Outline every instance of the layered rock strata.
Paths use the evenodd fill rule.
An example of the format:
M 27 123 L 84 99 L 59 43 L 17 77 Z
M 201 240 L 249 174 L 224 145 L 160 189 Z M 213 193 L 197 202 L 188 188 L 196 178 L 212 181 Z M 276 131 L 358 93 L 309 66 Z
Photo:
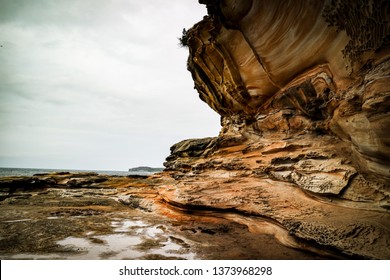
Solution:
M 103 252 L 95 258 L 205 258 L 216 259 L 255 258 L 304 259 L 329 258 L 390 259 L 390 118 L 389 1 L 313 1 L 200 0 L 208 7 L 208 15 L 182 36 L 181 42 L 189 48 L 188 66 L 201 99 L 221 115 L 221 131 L 218 137 L 184 140 L 172 146 L 170 155 L 165 163 L 165 171 L 148 178 L 112 177 L 93 174 L 43 174 L 31 177 L 4 178 L 0 180 L 0 253 L 3 258 L 18 258 L 19 254 L 56 253 L 58 258 L 78 258 L 81 249 L 62 245 L 70 237 L 92 245 L 93 249 L 108 246 L 110 238 L 125 238 L 122 245 L 126 246 L 128 238 L 138 238 L 138 243 L 127 249 L 133 253 L 125 256 L 115 242 L 117 252 Z M 168 247 L 170 239 L 179 248 L 175 254 L 168 250 L 161 254 L 161 248 Z M 123 232 L 125 223 L 133 224 Z M 146 232 L 148 227 L 159 233 Z M 147 233 L 140 239 L 139 232 Z
M 217 209 L 246 216 L 267 218 L 284 228 L 295 241 L 286 241 L 286 245 L 293 246 L 304 240 L 353 256 L 372 258 L 390 258 L 390 118 L 390 62 L 389 58 L 390 18 L 388 1 L 235 1 L 203 0 L 210 14 L 184 34 L 181 42 L 189 48 L 188 69 L 191 73 L 200 98 L 221 115 L 221 131 L 218 137 L 183 141 L 173 146 L 165 165 L 177 182 L 161 192 L 163 199 L 176 206 L 204 209 Z M 260 230 L 254 224 L 240 218 L 253 231 Z
M 61 173 L 40 174 L 29 177 L 0 177 L 0 259 L 7 259 L 166 259 L 309 259 L 338 258 L 343 257 L 336 255 L 326 256 L 294 249 L 283 246 L 271 235 L 260 234 L 249 232 L 244 224 L 220 216 L 219 211 L 192 211 L 186 212 L 166 204 L 158 194 L 162 187 L 174 180 L 168 176 L 158 175 L 150 177 L 142 176 L 128 176 L 124 177 L 103 175 L 94 173 Z M 256 221 L 257 226 L 261 225 L 269 231 L 278 231 L 279 227 L 265 221 Z

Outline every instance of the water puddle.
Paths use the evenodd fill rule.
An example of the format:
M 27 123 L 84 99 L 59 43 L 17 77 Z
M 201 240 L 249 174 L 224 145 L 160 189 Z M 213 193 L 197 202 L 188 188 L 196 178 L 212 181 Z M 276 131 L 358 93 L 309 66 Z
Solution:
M 141 220 L 123 220 L 119 221 L 113 221 L 110 225 L 114 228 L 114 232 L 128 232 L 130 228 L 148 227 L 148 224 Z
M 125 235 L 127 234 L 111 234 L 113 235 L 95 236 L 91 238 L 68 237 L 56 243 L 75 252 L 79 251 L 81 253 L 66 258 L 68 259 L 86 259 L 84 260 L 93 259 L 127 259 L 138 258 L 142 256 L 142 253 L 132 249 L 132 247 L 140 243 L 141 239 L 140 237 Z
M 190 252 L 188 244 L 183 240 L 175 237 L 170 234 L 168 229 L 163 225 L 153 225 L 141 220 L 131 220 L 127 219 L 123 220 L 115 220 L 110 223 L 113 230 L 112 234 L 99 235 L 94 232 L 90 232 L 86 233 L 86 237 L 68 237 L 56 243 L 61 246 L 66 250 L 76 254 L 69 254 L 65 259 L 129 259 L 152 258 L 158 258 L 195 259 L 195 254 Z
M 60 218 L 56 216 L 50 216 L 45 219 L 52 220 L 56 220 Z
M 33 219 L 19 219 L 17 220 L 11 220 L 1 221 L 5 223 L 9 223 L 22 222 L 30 221 Z

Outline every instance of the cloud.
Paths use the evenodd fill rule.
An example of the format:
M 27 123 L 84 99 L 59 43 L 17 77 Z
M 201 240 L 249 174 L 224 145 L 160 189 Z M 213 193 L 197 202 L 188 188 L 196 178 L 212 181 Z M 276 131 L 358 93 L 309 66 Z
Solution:
M 56 1 L 42 0 L 1 0 L 0 5 L 0 60 L 0 134 L 0 166 L 97 169 L 118 169 L 123 170 L 136 165 L 162 165 L 171 145 L 185 138 L 202 137 L 216 135 L 219 129 L 219 116 L 198 98 L 198 94 L 193 90 L 193 83 L 186 69 L 187 50 L 178 47 L 178 38 L 183 28 L 188 28 L 201 19 L 206 12 L 205 8 L 192 0 L 151 1 L 107 0 L 60 0 Z

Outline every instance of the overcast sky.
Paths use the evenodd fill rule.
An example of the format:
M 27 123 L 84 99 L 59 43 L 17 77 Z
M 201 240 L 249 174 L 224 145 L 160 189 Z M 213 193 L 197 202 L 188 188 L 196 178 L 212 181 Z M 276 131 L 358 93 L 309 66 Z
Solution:
M 179 47 L 177 38 L 181 36 L 182 30 L 201 20 L 206 13 L 206 8 L 195 0 L 0 0 L 0 167 L 17 167 L 108 170 L 124 170 L 138 165 L 161 166 L 168 154 L 170 146 L 183 139 L 216 136 L 220 130 L 219 116 L 197 97 L 190 74 L 186 69 L 188 50 Z

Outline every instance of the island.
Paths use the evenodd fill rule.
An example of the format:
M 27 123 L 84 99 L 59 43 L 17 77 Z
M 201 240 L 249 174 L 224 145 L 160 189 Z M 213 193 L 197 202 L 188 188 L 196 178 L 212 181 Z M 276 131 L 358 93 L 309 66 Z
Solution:
M 157 172 L 161 172 L 165 169 L 163 168 L 143 166 L 138 166 L 140 167 L 129 168 L 129 170 L 127 171 L 134 172 L 151 172 L 155 173 Z

